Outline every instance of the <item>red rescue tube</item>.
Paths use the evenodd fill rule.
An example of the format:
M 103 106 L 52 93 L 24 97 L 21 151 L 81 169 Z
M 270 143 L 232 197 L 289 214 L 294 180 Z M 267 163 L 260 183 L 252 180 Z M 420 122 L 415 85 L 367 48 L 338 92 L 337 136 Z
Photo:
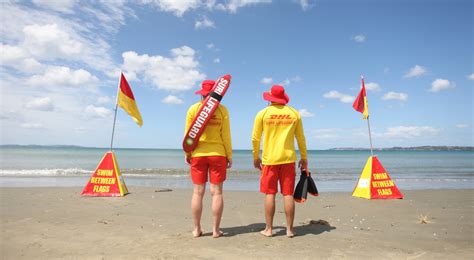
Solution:
M 217 108 L 222 98 L 225 94 L 230 85 L 231 80 L 231 76 L 228 74 L 219 78 L 216 82 L 212 89 L 211 93 L 205 98 L 201 107 L 197 113 L 190 126 L 183 140 L 183 150 L 188 153 L 192 152 L 199 143 L 199 139 L 205 129 L 207 124 Z

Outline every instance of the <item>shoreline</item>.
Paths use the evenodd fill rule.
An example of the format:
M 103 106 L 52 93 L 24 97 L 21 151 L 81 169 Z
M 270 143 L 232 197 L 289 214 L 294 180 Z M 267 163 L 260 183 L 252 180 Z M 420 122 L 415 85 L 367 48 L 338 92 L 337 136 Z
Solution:
M 90 176 L 0 176 L 0 188 L 29 188 L 42 187 L 59 188 L 64 187 L 79 188 L 83 188 L 89 180 Z M 403 178 L 394 180 L 398 188 L 402 191 L 432 190 L 453 190 L 474 189 L 474 184 L 472 180 L 468 179 L 440 179 Z M 125 185 L 130 186 L 149 188 L 158 187 L 173 189 L 192 189 L 193 187 L 188 174 L 177 176 L 152 176 L 148 177 L 140 176 L 125 176 Z M 259 174 L 250 174 L 244 177 L 237 177 L 229 175 L 224 186 L 224 190 L 233 191 L 238 191 L 259 192 Z M 333 180 L 331 179 L 327 180 L 316 177 L 314 179 L 320 192 L 352 192 L 357 182 L 357 178 L 349 179 Z M 299 176 L 297 176 L 295 181 L 299 181 Z
M 205 236 L 197 239 L 191 237 L 192 224 L 190 208 L 191 189 L 173 189 L 169 191 L 157 188 L 129 186 L 130 194 L 120 198 L 93 197 L 80 197 L 81 187 L 29 188 L 0 188 L 1 200 L 2 257 L 6 259 L 63 258 L 111 259 L 120 258 L 160 259 L 165 258 L 255 259 L 322 258 L 330 259 L 351 258 L 431 259 L 436 258 L 469 259 L 474 253 L 473 243 L 474 221 L 474 189 L 456 190 L 432 190 L 412 191 L 402 190 L 405 196 L 404 200 L 369 200 L 353 197 L 347 192 L 322 192 L 319 197 L 310 197 L 306 203 L 296 205 L 295 229 L 298 235 L 292 239 L 286 238 L 281 195 L 277 195 L 274 237 L 266 239 L 257 232 L 264 227 L 263 195 L 258 192 L 238 191 L 224 191 L 225 208 L 221 226 L 226 236 L 214 240 L 210 235 L 212 217 L 210 210 L 210 193 L 206 190 L 202 222 Z M 420 224 L 421 216 L 426 216 L 427 224 Z M 328 221 L 329 226 L 319 224 L 318 220 Z

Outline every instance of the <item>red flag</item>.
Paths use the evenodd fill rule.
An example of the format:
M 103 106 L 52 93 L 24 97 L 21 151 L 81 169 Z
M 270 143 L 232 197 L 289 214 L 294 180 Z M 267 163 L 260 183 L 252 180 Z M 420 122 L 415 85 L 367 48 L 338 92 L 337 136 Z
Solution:
M 142 126 L 143 122 L 139 111 L 132 91 L 126 79 L 123 74 L 121 72 L 120 86 L 118 94 L 118 105 L 124 109 L 133 119 L 139 126 Z
M 363 113 L 363 119 L 367 119 L 369 115 L 368 112 L 368 104 L 367 100 L 365 87 L 364 83 L 364 79 L 362 76 L 362 86 L 358 96 L 357 97 L 353 104 L 353 108 L 357 111 L 361 113 Z

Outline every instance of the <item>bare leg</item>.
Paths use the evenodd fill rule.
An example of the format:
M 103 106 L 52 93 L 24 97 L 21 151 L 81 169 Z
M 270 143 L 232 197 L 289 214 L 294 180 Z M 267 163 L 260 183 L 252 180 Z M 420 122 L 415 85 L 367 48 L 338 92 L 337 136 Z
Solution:
M 220 229 L 220 224 L 223 212 L 224 205 L 223 196 L 222 191 L 223 193 L 223 183 L 217 184 L 218 185 L 210 183 L 210 189 L 212 196 L 212 201 L 213 223 L 213 237 L 216 238 L 221 237 L 222 233 Z
M 194 184 L 194 189 L 192 197 L 191 205 L 193 221 L 194 222 L 193 237 L 197 237 L 201 236 L 202 232 L 201 227 L 201 222 L 200 222 L 202 214 L 202 202 L 205 191 L 205 184 Z
M 295 208 L 294 199 L 292 195 L 287 195 L 285 196 L 284 197 L 284 204 L 285 212 L 287 223 L 287 236 L 290 237 L 294 237 L 295 235 L 293 228 L 293 225 L 295 213 Z
M 261 231 L 260 233 L 265 236 L 270 237 L 272 236 L 273 219 L 275 212 L 275 194 L 266 194 L 265 197 L 265 215 L 266 225 L 265 230 Z

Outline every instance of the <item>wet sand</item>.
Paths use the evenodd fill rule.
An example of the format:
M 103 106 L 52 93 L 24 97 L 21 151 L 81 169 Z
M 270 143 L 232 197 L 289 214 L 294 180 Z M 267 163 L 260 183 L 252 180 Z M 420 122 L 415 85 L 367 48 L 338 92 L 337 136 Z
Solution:
M 310 197 L 307 203 L 296 205 L 295 229 L 297 236 L 293 238 L 286 238 L 285 221 L 281 195 L 277 196 L 274 235 L 271 239 L 258 234 L 264 228 L 263 195 L 256 192 L 224 192 L 225 207 L 222 223 L 223 237 L 216 239 L 211 236 L 210 192 L 206 193 L 202 224 L 205 236 L 195 239 L 191 236 L 192 224 L 190 206 L 191 190 L 178 190 L 166 191 L 158 188 L 128 187 L 131 193 L 121 198 L 93 198 L 80 196 L 81 188 L 0 188 L 1 250 L 1 259 L 46 259 L 50 258 L 83 259 L 186 259 L 195 258 L 218 259 L 435 259 L 470 259 L 474 253 L 474 190 L 441 190 L 403 191 L 405 200 L 369 200 L 351 197 L 350 193 L 324 193 L 317 197 Z M 425 216 L 426 224 L 421 223 L 421 216 Z

